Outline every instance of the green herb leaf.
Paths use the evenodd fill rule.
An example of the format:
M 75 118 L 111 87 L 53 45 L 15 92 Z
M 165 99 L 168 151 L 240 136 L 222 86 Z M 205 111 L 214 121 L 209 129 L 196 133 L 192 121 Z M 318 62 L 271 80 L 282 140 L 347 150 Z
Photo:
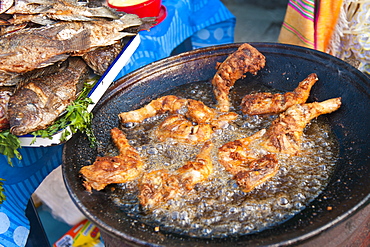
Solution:
M 15 157 L 19 158 L 17 159 L 22 159 L 22 157 L 18 150 L 20 147 L 21 149 L 20 141 L 18 137 L 12 134 L 11 134 L 9 130 L 5 130 L 5 131 L 0 132 L 0 153 L 6 156 L 7 156 L 8 164 L 12 165 L 11 159 Z
M 3 187 L 3 182 L 1 182 L 1 181 L 5 181 L 4 179 L 0 178 L 0 205 L 1 204 L 5 201 L 6 197 L 4 193 L 5 191 Z

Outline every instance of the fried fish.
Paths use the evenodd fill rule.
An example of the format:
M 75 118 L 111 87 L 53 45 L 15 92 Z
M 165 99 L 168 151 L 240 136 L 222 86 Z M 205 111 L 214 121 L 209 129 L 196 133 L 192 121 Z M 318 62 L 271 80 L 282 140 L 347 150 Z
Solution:
M 113 11 L 108 8 L 104 6 L 93 8 L 82 6 L 77 5 L 74 1 L 66 0 L 14 0 L 13 5 L 4 12 L 7 14 L 19 14 L 28 15 L 32 17 L 42 16 L 44 18 L 48 18 L 56 20 L 69 21 L 90 21 L 98 17 L 103 17 L 113 19 L 117 19 L 118 17 Z
M 98 47 L 111 45 L 124 37 L 134 35 L 134 33 L 129 33 L 122 31 L 131 26 L 137 26 L 142 23 L 140 18 L 135 15 L 126 14 L 119 19 L 111 21 L 106 20 L 85 22 L 62 22 L 49 26 L 38 28 L 28 28 L 4 35 L 0 37 L 0 56 L 2 60 L 0 64 L 0 72 L 15 73 L 24 73 L 39 68 L 45 67 L 59 61 L 64 61 L 71 55 L 76 56 L 80 56 L 93 49 Z
M 8 105 L 11 95 L 12 97 L 13 92 L 13 88 L 9 87 L 5 87 L 0 89 L 0 133 L 2 130 L 9 129 L 9 123 L 7 111 L 8 111 Z
M 68 66 L 63 70 L 49 75 L 36 78 L 23 85 L 19 88 L 9 100 L 8 109 L 10 128 L 11 133 L 15 135 L 23 135 L 40 129 L 44 129 L 53 123 L 56 119 L 76 97 L 77 93 L 82 87 L 88 76 L 89 69 L 85 62 L 80 58 L 76 57 L 72 57 L 67 60 Z

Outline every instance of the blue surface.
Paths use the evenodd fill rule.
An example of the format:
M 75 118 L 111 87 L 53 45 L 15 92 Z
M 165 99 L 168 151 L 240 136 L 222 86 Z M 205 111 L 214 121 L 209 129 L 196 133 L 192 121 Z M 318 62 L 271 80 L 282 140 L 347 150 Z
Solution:
M 116 78 L 117 79 L 132 71 L 150 63 L 169 56 L 175 47 L 179 45 L 184 41 L 191 37 L 193 48 L 196 48 L 219 44 L 233 43 L 233 36 L 236 19 L 219 0 L 163 0 L 163 4 L 167 9 L 167 17 L 163 22 L 154 27 L 149 31 L 140 31 L 141 43 L 131 58 L 128 64 L 124 67 Z M 8 247 L 25 246 L 30 230 L 30 225 L 25 213 L 26 206 L 32 194 L 38 186 L 48 174 L 62 163 L 62 154 L 63 144 L 58 146 L 42 147 L 25 147 L 19 150 L 24 159 L 20 161 L 13 159 L 13 167 L 10 167 L 5 156 L 0 155 L 0 178 L 5 179 L 4 184 L 5 194 L 7 198 L 5 202 L 0 205 L 0 247 Z
M 73 227 L 59 220 L 54 218 L 50 211 L 42 206 L 41 206 L 37 208 L 37 212 L 38 214 L 45 231 L 47 237 L 51 245 L 54 243 Z

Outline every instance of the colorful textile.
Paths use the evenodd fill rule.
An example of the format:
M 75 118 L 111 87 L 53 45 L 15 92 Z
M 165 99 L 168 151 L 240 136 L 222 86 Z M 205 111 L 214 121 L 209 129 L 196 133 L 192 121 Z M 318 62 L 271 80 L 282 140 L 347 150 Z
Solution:
M 308 48 L 312 48 L 317 50 L 326 52 L 329 46 L 330 41 L 336 27 L 342 4 L 342 0 L 322 0 L 318 1 L 312 0 L 290 0 L 288 4 L 286 15 L 284 20 L 279 38 L 279 42 L 303 46 Z
M 350 63 L 361 71 L 370 74 L 370 0 L 290 0 L 288 4 L 285 18 L 279 36 L 278 42 L 302 46 L 328 53 L 344 60 Z
M 279 37 L 279 42 L 284 43 L 290 44 L 297 45 L 309 48 L 314 48 L 315 46 L 314 38 L 315 30 L 314 22 L 315 12 L 315 0 L 290 0 L 288 4 L 286 13 Z
M 316 19 L 315 34 L 315 49 L 317 50 L 326 52 L 328 50 L 329 46 L 331 40 L 335 30 L 342 5 L 343 0 L 320 0 L 320 4 L 319 4 L 315 19 Z

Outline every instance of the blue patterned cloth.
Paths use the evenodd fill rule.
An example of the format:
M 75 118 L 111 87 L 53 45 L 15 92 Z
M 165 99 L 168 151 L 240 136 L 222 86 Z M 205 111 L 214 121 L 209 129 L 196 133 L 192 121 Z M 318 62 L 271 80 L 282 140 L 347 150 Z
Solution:
M 197 48 L 228 43 L 233 43 L 234 37 L 235 18 L 219 0 L 163 0 L 163 4 L 167 10 L 167 17 L 159 24 L 148 31 L 140 31 L 141 43 L 126 66 L 122 69 L 116 78 L 117 79 L 132 71 L 150 63 L 169 56 L 175 47 L 181 44 L 186 39 L 191 38 L 193 48 Z M 25 214 L 25 210 L 28 202 L 32 194 L 48 174 L 62 163 L 62 154 L 63 144 L 58 146 L 42 147 L 24 147 L 20 149 L 23 160 L 12 159 L 13 166 L 9 166 L 5 156 L 0 155 L 0 178 L 5 179 L 4 184 L 6 199 L 4 203 L 0 205 L 0 247 L 8 247 L 25 246 L 28 238 L 30 227 L 29 222 Z

